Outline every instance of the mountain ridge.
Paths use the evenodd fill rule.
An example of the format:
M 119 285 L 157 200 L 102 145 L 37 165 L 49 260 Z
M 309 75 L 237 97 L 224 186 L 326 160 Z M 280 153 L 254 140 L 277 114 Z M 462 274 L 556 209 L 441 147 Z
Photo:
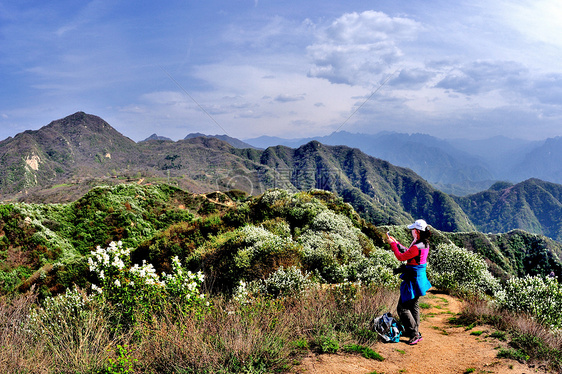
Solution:
M 295 149 L 280 145 L 263 149 L 237 148 L 216 137 L 193 137 L 175 142 L 165 141 L 134 142 L 114 129 L 99 117 L 78 112 L 35 131 L 27 131 L 0 142 L 0 154 L 4 167 L 0 172 L 0 198 L 32 202 L 36 199 L 57 202 L 72 201 L 96 184 L 108 185 L 130 181 L 141 183 L 169 183 L 196 193 L 206 193 L 217 190 L 239 189 L 255 195 L 272 188 L 282 188 L 293 192 L 314 189 L 323 189 L 337 193 L 374 224 L 403 224 L 418 218 L 424 218 L 437 228 L 447 231 L 472 231 L 478 229 L 487 232 L 506 232 L 513 229 L 523 229 L 561 239 L 562 226 L 557 219 L 545 216 L 559 214 L 558 200 L 550 196 L 554 187 L 538 188 L 538 182 L 513 185 L 495 184 L 492 188 L 464 198 L 451 196 L 434 187 L 410 168 L 404 168 L 365 153 L 360 149 L 342 145 L 327 145 L 314 140 Z M 519 198 L 499 199 L 500 190 L 509 197 L 509 191 L 518 191 Z M 507 209 L 504 200 L 519 203 Z M 538 195 L 534 197 L 524 189 L 533 189 Z M 427 138 L 419 134 L 413 137 Z M 488 210 L 488 205 L 497 207 Z
M 533 177 L 556 183 L 562 183 L 562 168 L 557 161 L 562 157 L 562 138 L 550 138 L 543 141 L 529 141 L 501 136 L 480 140 L 454 139 L 441 139 L 425 134 L 406 134 L 386 131 L 375 134 L 357 134 L 341 131 L 329 135 L 310 138 L 290 139 L 263 136 L 244 140 L 261 148 L 273 144 L 281 144 L 293 147 L 297 147 L 312 140 L 316 140 L 329 145 L 342 144 L 359 148 L 369 155 L 387 160 L 396 165 L 410 168 L 439 189 L 450 194 L 465 196 L 485 190 L 495 182 L 504 180 L 517 183 Z

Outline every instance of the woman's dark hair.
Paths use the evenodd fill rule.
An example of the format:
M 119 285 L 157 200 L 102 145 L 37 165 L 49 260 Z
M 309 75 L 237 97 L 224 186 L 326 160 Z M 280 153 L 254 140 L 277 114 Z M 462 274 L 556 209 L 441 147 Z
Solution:
M 417 241 L 416 240 L 416 244 L 422 242 L 427 246 L 429 246 L 429 240 L 431 236 L 431 232 L 428 226 L 426 228 L 424 231 L 420 230 L 418 230 L 419 234 L 419 237 Z

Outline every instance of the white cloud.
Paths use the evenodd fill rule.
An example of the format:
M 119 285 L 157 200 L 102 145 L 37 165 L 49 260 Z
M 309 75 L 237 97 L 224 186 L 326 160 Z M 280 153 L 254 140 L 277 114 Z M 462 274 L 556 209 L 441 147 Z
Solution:
M 414 39 L 421 29 L 421 24 L 413 20 L 399 17 L 391 17 L 381 12 L 371 11 L 366 11 L 362 13 L 353 13 L 345 14 L 336 20 L 318 34 L 316 42 L 308 47 L 308 54 L 313 63 L 308 75 L 315 77 L 324 78 L 334 83 L 343 83 L 351 85 L 373 86 L 383 72 L 388 72 L 392 65 L 401 59 L 403 54 L 399 46 L 400 42 Z
M 399 71 L 396 77 L 394 77 L 390 80 L 388 84 L 393 87 L 407 89 L 412 90 L 421 88 L 427 84 L 434 76 L 435 78 L 436 73 L 428 69 L 420 68 L 404 68 Z
M 448 71 L 446 75 L 435 87 L 442 88 L 469 95 L 473 95 L 494 90 L 521 90 L 521 86 L 529 77 L 527 68 L 513 61 L 473 61 L 457 67 Z

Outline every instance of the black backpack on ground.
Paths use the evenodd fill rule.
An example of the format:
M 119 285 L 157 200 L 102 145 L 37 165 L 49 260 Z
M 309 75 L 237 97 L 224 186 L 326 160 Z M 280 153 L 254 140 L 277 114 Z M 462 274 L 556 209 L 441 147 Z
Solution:
M 373 322 L 373 329 L 381 338 L 385 342 L 399 342 L 400 337 L 403 332 L 403 328 L 392 316 L 389 312 L 375 318 Z

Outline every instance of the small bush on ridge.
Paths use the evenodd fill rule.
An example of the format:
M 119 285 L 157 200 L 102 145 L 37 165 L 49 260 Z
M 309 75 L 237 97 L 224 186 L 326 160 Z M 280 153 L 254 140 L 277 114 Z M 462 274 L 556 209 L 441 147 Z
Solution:
M 440 244 L 430 253 L 430 257 L 428 261 L 428 277 L 434 287 L 445 290 L 465 292 L 471 294 L 492 294 L 500 289 L 500 283 L 488 270 L 487 264 L 478 254 L 468 251 L 453 244 Z

